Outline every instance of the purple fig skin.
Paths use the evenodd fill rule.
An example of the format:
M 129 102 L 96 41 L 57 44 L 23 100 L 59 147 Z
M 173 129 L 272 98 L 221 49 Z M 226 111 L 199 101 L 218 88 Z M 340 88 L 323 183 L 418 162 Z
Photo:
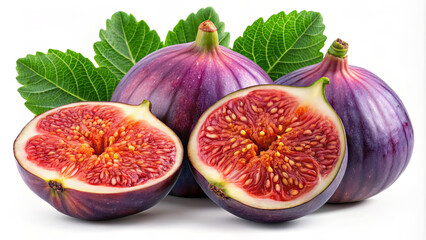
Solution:
M 152 113 L 174 131 L 180 137 L 185 150 L 192 129 L 201 115 L 207 108 L 226 95 L 239 89 L 255 85 L 273 83 L 265 71 L 253 62 L 244 56 L 216 44 L 206 49 L 197 45 L 198 37 L 196 42 L 170 46 L 156 51 L 147 56 L 134 65 L 124 77 L 118 85 L 112 96 L 112 101 L 134 104 L 138 104 L 145 99 L 151 100 L 153 106 Z M 198 197 L 204 195 L 194 179 L 190 170 L 186 150 L 185 152 L 183 170 L 175 186 L 171 191 L 172 195 L 184 197 Z M 218 35 L 216 31 L 206 32 L 210 33 Z
M 135 214 L 145 210 L 155 205 L 169 193 L 172 187 L 177 180 L 180 171 L 178 171 L 163 181 L 149 187 L 140 190 L 118 193 L 112 193 L 106 194 L 85 192 L 69 188 L 64 188 L 63 191 L 55 190 L 49 186 L 48 182 L 37 176 L 29 172 L 25 169 L 17 162 L 19 172 L 25 182 L 32 191 L 59 211 L 67 215 L 81 219 L 94 221 L 111 219 Z
M 227 197 L 223 198 L 215 194 L 209 187 L 209 183 L 195 168 L 191 168 L 198 183 L 205 192 L 206 195 L 214 202 L 229 212 L 239 217 L 249 220 L 262 223 L 278 223 L 293 220 L 307 215 L 315 211 L 325 204 L 338 187 L 345 173 L 347 165 L 347 151 L 346 151 L 339 170 L 335 177 L 329 186 L 325 186 L 323 191 L 318 195 L 306 203 L 290 208 L 269 210 L 271 209 L 263 209 L 251 207 L 231 198 Z
M 302 68 L 286 75 L 277 80 L 276 84 L 295 86 L 308 86 L 320 77 L 326 77 L 330 78 L 330 84 L 325 87 L 325 94 L 328 101 L 335 110 L 345 126 L 348 145 L 348 167 L 345 175 L 340 185 L 329 201 L 333 203 L 356 202 L 372 197 L 390 186 L 401 174 L 409 162 L 412 153 L 414 142 L 413 129 L 407 112 L 402 102 L 394 91 L 382 80 L 378 76 L 363 68 L 348 65 L 347 57 L 338 57 L 328 52 L 321 63 Z

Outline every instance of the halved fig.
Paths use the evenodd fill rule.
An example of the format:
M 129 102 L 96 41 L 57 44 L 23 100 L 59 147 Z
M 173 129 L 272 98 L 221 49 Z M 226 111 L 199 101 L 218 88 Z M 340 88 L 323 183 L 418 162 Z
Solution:
M 200 186 L 213 201 L 230 212 L 245 219 L 262 222 L 281 222 L 301 217 L 316 210 L 328 200 L 339 184 L 346 168 L 347 156 L 345 132 L 339 118 L 324 98 L 324 86 L 330 82 L 327 78 L 322 78 L 307 88 L 270 85 L 263 85 L 246 88 L 230 94 L 216 103 L 203 114 L 191 134 L 188 147 L 189 156 L 195 177 Z
M 176 181 L 181 169 L 183 156 L 183 148 L 181 142 L 174 132 L 150 113 L 150 101 L 144 101 L 140 106 L 134 106 L 120 103 L 106 102 L 84 102 L 74 103 L 53 109 L 38 116 L 27 124 L 15 141 L 14 150 L 19 172 L 30 189 L 62 213 L 78 218 L 90 220 L 104 220 L 133 214 L 144 210 L 153 206 L 168 194 Z

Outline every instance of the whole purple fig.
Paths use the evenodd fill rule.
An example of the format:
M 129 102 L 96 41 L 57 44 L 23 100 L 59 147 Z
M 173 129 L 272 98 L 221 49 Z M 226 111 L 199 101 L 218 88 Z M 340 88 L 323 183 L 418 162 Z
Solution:
M 206 21 L 200 24 L 195 42 L 170 46 L 154 52 L 144 58 L 131 68 L 121 81 L 114 92 L 111 100 L 132 104 L 140 104 L 144 99 L 151 100 L 153 107 L 151 112 L 177 133 L 186 149 L 187 142 L 192 129 L 203 112 L 222 97 L 239 89 L 260 84 L 269 84 L 273 82 L 262 69 L 249 59 L 225 47 L 219 46 L 217 29 L 211 21 Z M 181 175 L 171 193 L 176 196 L 191 197 L 202 196 L 203 192 L 195 181 L 190 170 L 186 151 Z
M 406 110 L 402 102 L 394 91 L 382 80 L 378 76 L 363 68 L 348 65 L 348 60 L 346 55 L 348 48 L 348 44 L 338 38 L 332 45 L 321 63 L 302 68 L 286 75 L 277 80 L 276 84 L 296 86 L 308 86 L 321 77 L 326 77 L 330 78 L 330 83 L 325 89 L 325 94 L 328 101 L 335 110 L 344 124 L 347 136 L 348 150 L 348 166 L 343 180 L 329 202 L 353 202 L 363 200 L 375 195 L 390 186 L 400 175 L 406 167 L 412 154 L 414 139 L 412 126 Z

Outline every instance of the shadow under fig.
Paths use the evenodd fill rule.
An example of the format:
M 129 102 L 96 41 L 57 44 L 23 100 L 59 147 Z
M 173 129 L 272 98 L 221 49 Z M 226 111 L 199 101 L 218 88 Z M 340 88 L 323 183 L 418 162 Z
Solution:
M 201 219 L 204 225 L 207 220 L 209 225 L 222 228 L 228 228 L 230 225 L 232 228 L 236 228 L 263 229 L 280 229 L 293 227 L 293 226 L 298 224 L 298 220 L 296 220 L 278 223 L 267 223 L 255 222 L 244 219 L 236 216 L 228 212 L 217 205 L 207 197 L 203 198 L 185 198 L 169 196 L 162 201 L 174 208 L 179 208 L 184 207 L 187 211 L 208 210 L 218 211 L 216 217 L 210 216 L 210 220 L 205 218 Z M 198 222 L 197 218 L 193 222 Z
M 104 226 L 140 225 L 141 223 L 150 224 L 154 224 L 161 223 L 162 226 L 170 224 L 173 225 L 185 219 L 195 224 L 201 224 L 226 229 L 230 227 L 241 230 L 248 229 L 257 229 L 280 230 L 299 226 L 303 226 L 303 218 L 301 218 L 290 221 L 279 223 L 263 223 L 255 222 L 243 219 L 225 211 L 214 203 L 208 198 L 185 198 L 168 196 L 158 204 L 149 209 L 137 214 L 115 219 L 99 221 L 87 221 L 65 216 L 66 221 L 71 221 L 78 224 L 88 224 Z M 327 203 L 311 214 L 316 215 L 349 209 L 358 207 L 372 203 L 373 199 L 368 199 L 363 201 L 350 203 Z M 199 215 L 201 211 L 203 215 L 209 216 L 201 219 Z
M 193 198 L 187 198 L 171 196 L 169 195 L 159 203 L 161 204 L 172 205 L 173 207 L 177 207 L 177 208 L 181 207 L 185 207 L 193 209 L 202 208 L 202 209 L 211 208 L 220 208 L 215 203 L 208 198 L 207 197 Z
M 188 221 L 196 225 L 198 224 L 207 225 L 217 228 L 234 230 L 257 229 L 270 229 L 268 230 L 292 228 L 300 223 L 299 219 L 281 223 L 262 223 L 246 220 L 236 216 L 219 207 L 208 198 L 185 198 L 168 196 L 159 203 L 146 211 L 132 215 L 115 219 L 98 221 L 86 221 L 63 215 L 65 221 L 70 221 L 76 224 L 88 225 L 86 224 L 102 227 L 113 227 L 130 226 L 134 225 L 141 226 L 161 226 L 174 225 L 183 221 Z
M 371 203 L 375 200 L 373 199 L 367 199 L 365 200 L 356 202 L 344 203 L 327 203 L 325 204 L 320 208 L 311 214 L 319 214 L 328 213 L 336 211 L 340 211 L 353 208 L 367 205 Z
M 250 221 L 233 215 L 227 212 L 226 216 L 219 219 L 220 224 L 215 224 L 221 226 L 224 228 L 231 228 L 235 230 L 238 230 L 251 229 L 249 230 L 256 229 L 275 230 L 292 229 L 298 226 L 303 226 L 303 221 L 300 220 L 302 219 L 297 219 L 289 221 L 284 222 L 272 223 L 266 223 Z
M 162 222 L 162 224 L 172 224 L 192 214 L 192 211 L 198 211 L 202 210 L 205 211 L 211 209 L 220 210 L 219 207 L 208 198 L 184 198 L 171 196 L 167 196 L 156 205 L 142 212 L 120 218 L 97 221 L 90 221 L 82 220 L 64 215 L 63 216 L 67 221 L 71 221 L 77 223 L 99 225 L 128 225 L 153 222 Z

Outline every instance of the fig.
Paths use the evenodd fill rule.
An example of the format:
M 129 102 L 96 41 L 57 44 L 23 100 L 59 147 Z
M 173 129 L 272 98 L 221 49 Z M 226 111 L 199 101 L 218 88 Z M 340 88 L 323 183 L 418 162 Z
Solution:
M 224 96 L 236 90 L 246 87 L 261 84 L 273 84 L 266 72 L 249 59 L 225 47 L 219 46 L 217 29 L 211 21 L 205 21 L 199 25 L 197 36 L 194 42 L 170 46 L 156 51 L 145 57 L 130 69 L 118 85 L 112 96 L 112 101 L 134 104 L 138 104 L 144 99 L 150 100 L 154 107 L 152 113 L 172 129 L 180 137 L 185 149 L 192 129 L 203 112 L 210 106 Z M 183 169 L 177 183 L 171 192 L 172 195 L 184 197 L 196 197 L 204 195 L 193 178 L 188 162 L 187 154 L 185 150 Z
M 348 65 L 347 53 L 348 49 L 348 44 L 340 39 L 336 39 L 332 44 L 321 63 L 305 67 L 288 74 L 277 80 L 276 84 L 296 86 L 308 86 L 321 76 L 329 77 L 331 83 L 325 88 L 325 94 L 328 101 L 340 117 L 345 127 L 348 144 L 348 167 L 342 182 L 330 200 L 330 202 L 340 203 L 361 201 L 377 194 L 390 186 L 401 174 L 409 162 L 413 149 L 414 139 L 412 125 L 403 103 L 394 91 L 379 77 L 364 68 Z
M 323 205 L 335 191 L 343 176 L 347 160 L 345 132 L 338 116 L 326 101 L 323 93 L 324 85 L 328 83 L 328 78 L 322 78 L 308 88 L 291 87 L 276 85 L 263 85 L 250 87 L 231 93 L 214 104 L 201 116 L 190 137 L 188 147 L 189 157 L 195 178 L 201 187 L 214 202 L 233 214 L 249 220 L 261 222 L 280 222 L 295 219 L 311 213 Z
M 150 104 L 148 100 L 137 106 L 110 102 L 84 102 L 74 103 L 56 108 L 39 115 L 27 124 L 14 142 L 14 151 L 19 171 L 24 181 L 34 193 L 46 201 L 59 211 L 67 215 L 86 220 L 102 220 L 120 217 L 140 212 L 153 206 L 168 194 L 176 181 L 181 170 L 183 157 L 183 147 L 177 135 L 163 123 L 150 113 Z

